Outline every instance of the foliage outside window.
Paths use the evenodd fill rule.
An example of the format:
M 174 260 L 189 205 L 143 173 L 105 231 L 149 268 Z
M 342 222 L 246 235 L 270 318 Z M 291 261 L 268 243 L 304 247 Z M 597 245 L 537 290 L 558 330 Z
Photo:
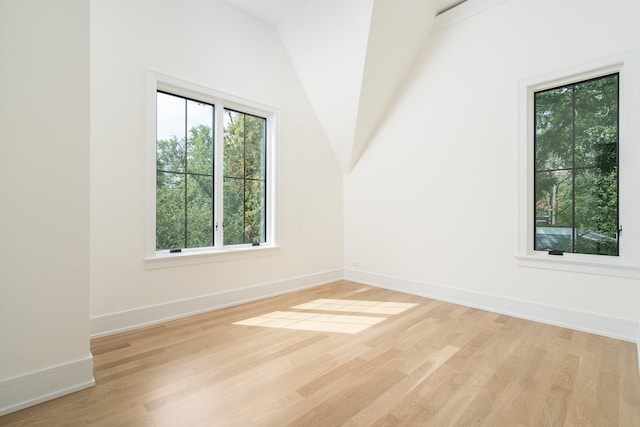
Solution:
M 216 247 L 223 245 L 256 244 L 263 243 L 267 240 L 266 213 L 267 189 L 266 150 L 266 118 L 221 107 L 224 114 L 221 145 L 216 142 L 216 105 L 164 92 L 158 90 L 156 99 L 157 113 L 156 148 L 156 250 Z M 222 156 L 223 167 L 217 166 L 217 156 Z
M 535 148 L 534 173 L 535 250 L 604 255 L 618 255 L 619 168 L 618 162 L 619 116 L 619 73 L 608 75 L 540 91 L 534 93 Z
M 224 109 L 224 116 L 224 244 L 229 245 L 247 243 L 260 243 L 265 241 L 266 183 L 265 151 L 266 147 L 266 119 L 232 110 Z

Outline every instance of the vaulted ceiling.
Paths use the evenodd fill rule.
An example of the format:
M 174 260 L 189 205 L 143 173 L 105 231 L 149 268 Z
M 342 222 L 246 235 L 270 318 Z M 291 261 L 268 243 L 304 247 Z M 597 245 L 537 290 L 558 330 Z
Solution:
M 343 171 L 348 173 L 357 162 L 372 137 L 417 54 L 428 38 L 436 14 L 460 4 L 459 0 L 224 0 L 230 4 L 274 26 L 287 50 L 317 116 Z

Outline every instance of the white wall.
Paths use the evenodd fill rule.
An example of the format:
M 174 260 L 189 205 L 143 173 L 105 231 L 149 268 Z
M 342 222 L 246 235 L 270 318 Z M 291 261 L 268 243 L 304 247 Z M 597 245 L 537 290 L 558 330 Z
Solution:
M 67 0 L 55 2 L 44 0 L 3 0 L 0 6 L 0 260 L 0 414 L 54 396 L 62 391 L 88 386 L 93 380 L 89 340 L 89 4 L 83 0 Z
M 93 0 L 91 7 L 91 317 L 103 320 L 114 314 L 214 295 L 206 304 L 217 304 L 216 295 L 267 283 L 284 283 L 282 290 L 319 280 L 326 271 L 339 278 L 343 266 L 342 175 L 290 61 L 274 29 L 217 0 L 162 1 L 148 0 Z M 279 173 L 280 243 L 283 247 L 277 256 L 152 270 L 146 270 L 143 261 L 145 254 L 147 157 L 147 74 L 150 70 L 275 107 L 280 109 Z
M 640 47 L 640 3 L 635 0 L 617 0 L 609 2 L 576 0 L 509 0 L 433 35 L 391 113 L 351 174 L 345 177 L 345 266 L 353 277 L 401 278 L 419 286 L 441 285 L 448 288 L 628 320 L 631 326 L 640 319 L 640 280 L 524 268 L 517 265 L 518 209 L 519 80 L 575 66 Z

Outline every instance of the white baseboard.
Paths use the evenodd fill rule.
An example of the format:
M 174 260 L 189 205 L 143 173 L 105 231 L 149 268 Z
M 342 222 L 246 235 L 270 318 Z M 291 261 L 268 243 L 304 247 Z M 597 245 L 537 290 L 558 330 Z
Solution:
M 26 408 L 52 399 L 96 385 L 93 375 L 93 358 L 90 354 L 85 358 L 5 380 L 0 381 L 0 416 Z
M 345 270 L 345 279 L 356 282 L 392 290 L 494 312 L 534 321 L 637 343 L 640 351 L 640 324 L 636 321 L 616 318 L 608 316 L 541 304 L 449 287 L 351 270 Z
M 96 338 L 192 315 L 258 300 L 320 285 L 344 279 L 374 286 L 508 315 L 516 317 L 637 343 L 640 356 L 640 323 L 635 321 L 514 299 L 460 289 L 352 270 L 335 270 L 273 282 L 182 300 L 105 315 L 91 317 L 91 337 Z
M 181 300 L 104 315 L 91 317 L 91 338 L 96 338 L 188 316 L 279 295 L 336 281 L 343 279 L 343 270 L 336 270 L 298 277 L 232 290 L 205 295 L 198 297 Z

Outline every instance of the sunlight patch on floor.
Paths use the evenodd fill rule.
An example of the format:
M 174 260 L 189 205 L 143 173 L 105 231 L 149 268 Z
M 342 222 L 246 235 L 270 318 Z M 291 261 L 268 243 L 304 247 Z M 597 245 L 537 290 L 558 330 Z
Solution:
M 258 326 L 291 329 L 346 333 L 357 333 L 386 319 L 386 317 L 357 316 L 349 315 L 325 314 L 290 312 L 277 311 L 234 323 L 235 324 L 249 326 Z
M 237 325 L 268 327 L 289 329 L 344 333 L 354 334 L 364 330 L 387 319 L 387 316 L 372 316 L 320 313 L 316 311 L 329 311 L 391 315 L 398 314 L 417 305 L 412 303 L 405 303 L 358 300 L 320 299 L 292 307 L 297 310 L 316 310 L 307 312 L 299 311 L 276 311 L 233 323 Z

